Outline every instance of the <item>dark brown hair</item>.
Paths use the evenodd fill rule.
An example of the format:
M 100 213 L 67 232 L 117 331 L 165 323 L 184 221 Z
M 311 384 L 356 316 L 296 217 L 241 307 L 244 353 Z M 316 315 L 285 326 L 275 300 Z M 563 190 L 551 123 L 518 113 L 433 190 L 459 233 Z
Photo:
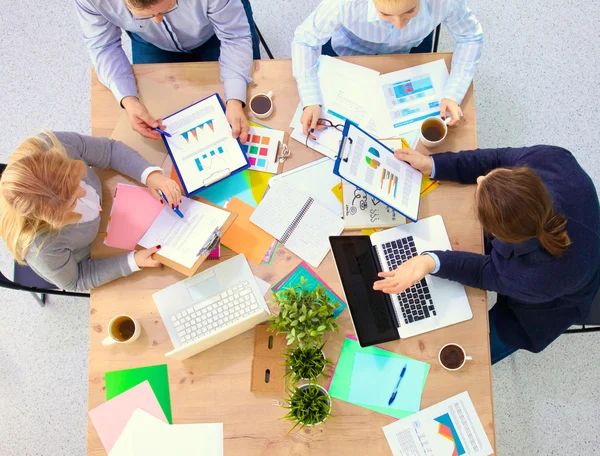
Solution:
M 544 249 L 555 257 L 561 256 L 571 242 L 566 230 L 567 220 L 563 215 L 555 212 L 552 201 L 540 177 L 531 169 L 527 167 L 519 167 L 510 169 L 502 168 L 492 171 L 480 184 L 476 195 L 477 216 L 484 230 L 504 242 L 511 243 L 517 243 L 533 238 L 538 238 Z

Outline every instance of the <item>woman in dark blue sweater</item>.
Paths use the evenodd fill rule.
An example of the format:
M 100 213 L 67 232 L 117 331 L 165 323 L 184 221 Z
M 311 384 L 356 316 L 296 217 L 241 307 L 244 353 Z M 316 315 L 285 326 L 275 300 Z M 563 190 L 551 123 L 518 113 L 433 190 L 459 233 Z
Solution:
M 498 292 L 498 301 L 489 314 L 492 363 L 498 362 L 518 349 L 540 352 L 575 322 L 587 317 L 593 299 L 600 285 L 600 209 L 596 190 L 592 181 L 569 151 L 557 147 L 540 145 L 526 148 L 490 149 L 436 154 L 431 157 L 409 149 L 396 151 L 396 157 L 407 162 L 423 173 L 437 179 L 478 185 L 475 197 L 475 212 L 486 235 L 486 255 L 455 251 L 433 251 L 407 261 L 394 271 L 380 274 L 383 279 L 375 283 L 374 288 L 389 293 L 398 293 L 419 281 L 428 274 L 456 281 L 468 286 Z

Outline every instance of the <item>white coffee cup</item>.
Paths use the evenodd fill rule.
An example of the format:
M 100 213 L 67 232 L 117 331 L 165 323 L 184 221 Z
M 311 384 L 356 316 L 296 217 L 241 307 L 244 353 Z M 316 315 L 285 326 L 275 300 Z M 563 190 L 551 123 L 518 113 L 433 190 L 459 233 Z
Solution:
M 135 319 L 128 315 L 121 314 L 112 318 L 109 323 L 107 328 L 108 330 L 108 336 L 102 342 L 103 345 L 107 346 L 115 344 L 128 344 L 133 342 L 138 339 L 141 334 L 141 326 Z
M 441 144 L 447 136 L 448 128 L 446 122 L 439 117 L 430 117 L 421 124 L 419 137 L 422 144 L 428 148 L 435 147 Z
M 250 111 L 259 119 L 263 119 L 268 117 L 272 114 L 273 110 L 273 102 L 272 100 L 273 94 L 272 90 L 267 93 L 259 93 L 255 95 L 250 99 L 249 106 Z
M 465 364 L 467 360 L 472 361 L 472 356 L 467 356 L 466 352 L 463 347 L 458 344 L 454 343 L 450 343 L 443 346 L 440 350 L 438 354 L 438 360 L 441 366 L 445 369 L 449 371 L 456 371 L 461 369 Z M 459 349 L 462 356 L 462 363 L 456 367 L 452 368 L 447 366 L 443 363 L 441 358 L 442 352 L 445 348 L 450 346 L 456 347 Z

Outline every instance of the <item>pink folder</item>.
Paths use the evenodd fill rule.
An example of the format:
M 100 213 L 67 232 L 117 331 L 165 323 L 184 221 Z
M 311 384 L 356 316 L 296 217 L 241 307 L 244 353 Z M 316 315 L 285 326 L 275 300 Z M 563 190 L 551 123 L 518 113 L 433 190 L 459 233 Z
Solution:
M 114 197 L 113 205 L 107 229 L 107 234 L 104 241 L 105 246 L 120 248 L 127 250 L 134 250 L 140 240 L 158 216 L 161 211 L 165 206 L 153 197 L 148 189 L 144 187 L 140 187 L 124 184 L 117 184 Z
M 130 389 L 101 405 L 87 412 L 107 453 L 109 453 L 114 445 L 117 441 L 135 410 L 139 408 L 168 424 L 167 420 L 161 407 L 148 381 L 144 382 Z

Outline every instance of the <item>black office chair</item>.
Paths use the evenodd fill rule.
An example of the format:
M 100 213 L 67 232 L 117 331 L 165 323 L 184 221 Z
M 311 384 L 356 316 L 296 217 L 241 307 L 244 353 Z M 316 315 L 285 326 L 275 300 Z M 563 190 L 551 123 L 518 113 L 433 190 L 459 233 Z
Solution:
M 599 289 L 593 300 L 591 307 L 590 313 L 587 318 L 583 321 L 575 323 L 575 326 L 581 326 L 581 328 L 570 329 L 565 332 L 571 334 L 577 333 L 581 333 L 600 332 L 600 291 Z
M 441 24 L 439 24 L 434 31 L 433 43 L 432 52 L 435 53 L 438 51 L 439 35 L 440 37 L 441 28 Z
M 15 260 L 14 265 L 14 277 L 13 281 L 9 280 L 0 272 L 0 287 L 16 290 L 26 291 L 30 292 L 39 304 L 44 308 L 47 294 L 51 294 L 67 296 L 86 297 L 91 296 L 86 293 L 81 293 L 69 292 L 57 289 L 55 285 L 46 281 L 35 273 L 32 269 L 25 265 L 19 265 Z M 6 167 L 5 164 L 0 164 L 0 177 Z

